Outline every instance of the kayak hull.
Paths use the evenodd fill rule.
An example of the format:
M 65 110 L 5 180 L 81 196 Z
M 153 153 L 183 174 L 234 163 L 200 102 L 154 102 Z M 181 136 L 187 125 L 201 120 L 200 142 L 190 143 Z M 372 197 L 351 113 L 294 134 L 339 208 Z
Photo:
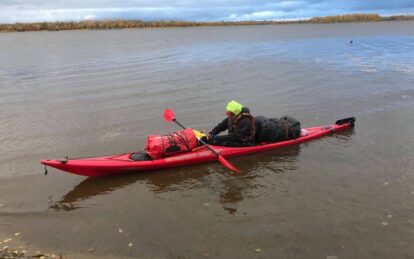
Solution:
M 194 164 L 216 161 L 217 158 L 211 151 L 204 147 L 201 147 L 188 153 L 182 154 L 176 156 L 164 158 L 145 161 L 135 161 L 130 159 L 131 153 L 117 155 L 97 157 L 62 160 L 40 160 L 41 164 L 59 169 L 71 173 L 84 176 L 101 176 L 132 172 L 146 171 L 177 167 Z M 266 143 L 250 147 L 231 147 L 215 146 L 211 145 L 211 147 L 219 152 L 223 157 L 227 158 L 239 156 L 270 150 L 281 148 L 288 146 L 295 145 L 351 128 L 353 126 L 353 122 L 346 122 L 340 125 L 336 124 L 307 128 L 308 134 L 295 139 L 273 143 Z

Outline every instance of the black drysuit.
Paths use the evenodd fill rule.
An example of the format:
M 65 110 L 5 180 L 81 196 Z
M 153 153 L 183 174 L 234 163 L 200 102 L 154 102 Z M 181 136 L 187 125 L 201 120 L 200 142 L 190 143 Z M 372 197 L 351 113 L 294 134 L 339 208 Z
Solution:
M 215 127 L 213 129 L 210 133 L 213 137 L 208 140 L 208 143 L 214 145 L 227 146 L 238 147 L 247 146 L 251 146 L 255 145 L 255 122 L 254 117 L 250 114 L 250 110 L 245 107 L 238 116 L 234 117 L 228 117 L 225 119 Z M 217 135 L 226 130 L 230 132 L 226 135 Z

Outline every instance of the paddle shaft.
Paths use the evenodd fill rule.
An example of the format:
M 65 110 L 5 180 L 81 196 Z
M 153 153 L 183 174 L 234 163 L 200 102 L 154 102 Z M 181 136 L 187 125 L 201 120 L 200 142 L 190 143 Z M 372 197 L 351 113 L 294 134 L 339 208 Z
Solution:
M 237 173 L 240 173 L 240 170 L 239 170 L 230 163 L 217 151 L 211 147 L 205 142 L 201 139 L 196 138 L 201 142 L 199 143 L 201 143 L 217 156 L 218 159 L 221 164 L 233 171 Z M 165 120 L 171 122 L 173 121 L 174 122 L 182 128 L 185 129 L 187 128 L 185 127 L 174 118 L 174 112 L 170 109 L 166 109 L 164 112 L 163 116 Z
M 197 139 L 205 146 L 216 155 L 218 156 L 220 155 L 217 151 L 213 149 L 206 143 L 200 138 L 201 139 Z M 186 129 L 186 127 L 185 127 L 174 118 L 173 121 L 181 127 L 181 128 Z

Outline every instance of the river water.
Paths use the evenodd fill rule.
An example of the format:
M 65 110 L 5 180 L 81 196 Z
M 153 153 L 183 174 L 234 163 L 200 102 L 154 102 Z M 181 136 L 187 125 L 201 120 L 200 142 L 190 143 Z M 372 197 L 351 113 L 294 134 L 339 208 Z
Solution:
M 4 237 L 18 231 L 20 241 L 32 248 L 63 253 L 71 258 L 105 257 L 190 258 L 413 258 L 414 251 L 414 22 L 386 22 L 380 23 L 310 25 L 283 25 L 84 31 L 0 33 L 0 231 Z M 45 177 L 39 159 L 117 154 L 142 149 L 148 134 L 173 132 L 177 127 L 162 120 L 162 113 L 165 107 L 171 107 L 182 124 L 199 129 L 210 129 L 223 119 L 225 106 L 232 98 L 251 108 L 253 114 L 277 117 L 287 114 L 298 118 L 304 127 L 332 123 L 337 119 L 350 116 L 357 117 L 355 129 L 297 146 L 230 160 L 243 173 L 233 176 L 217 162 L 174 169 L 98 178 L 86 178 L 51 169 Z

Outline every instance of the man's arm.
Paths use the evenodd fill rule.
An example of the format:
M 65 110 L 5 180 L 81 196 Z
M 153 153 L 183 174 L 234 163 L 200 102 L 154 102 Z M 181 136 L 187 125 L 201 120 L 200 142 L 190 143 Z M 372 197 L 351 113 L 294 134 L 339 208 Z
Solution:
M 210 131 L 209 134 L 213 135 L 213 136 L 218 134 L 228 129 L 228 118 L 225 119 Z
M 250 135 L 250 129 L 249 129 L 251 122 L 249 118 L 242 118 L 239 122 L 238 126 L 235 131 L 231 134 L 220 136 L 219 137 L 220 140 L 223 141 L 237 141 L 237 142 L 241 141 L 241 139 L 242 137 Z

